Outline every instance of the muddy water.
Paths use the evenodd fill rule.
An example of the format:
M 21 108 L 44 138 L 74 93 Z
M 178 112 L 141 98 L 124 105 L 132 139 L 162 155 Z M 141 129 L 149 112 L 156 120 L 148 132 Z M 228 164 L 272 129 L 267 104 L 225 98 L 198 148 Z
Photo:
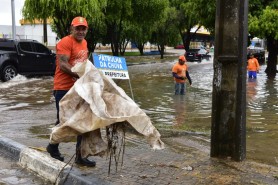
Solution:
M 191 77 L 193 81 L 192 86 L 187 85 L 186 96 L 174 96 L 174 83 L 171 74 L 171 69 L 173 61 L 144 65 L 135 65 L 129 67 L 130 79 L 135 102 L 150 116 L 154 124 L 158 128 L 171 128 L 188 131 L 205 133 L 209 140 L 211 119 L 211 102 L 213 67 L 211 61 L 204 61 L 200 64 L 196 63 L 188 63 Z M 247 82 L 247 158 L 278 166 L 278 100 L 277 96 L 278 86 L 278 81 L 268 81 L 263 72 L 258 75 L 258 80 Z M 20 123 L 18 128 L 32 127 L 28 134 L 32 135 L 31 131 L 39 128 L 34 124 L 44 127 L 44 129 L 55 122 L 55 110 L 54 101 L 51 92 L 53 77 L 27 79 L 21 76 L 14 80 L 4 83 L 0 82 L 0 127 L 9 131 L 7 125 L 9 124 Z M 116 81 L 130 96 L 131 90 L 128 81 Z M 266 66 L 262 66 L 262 72 Z

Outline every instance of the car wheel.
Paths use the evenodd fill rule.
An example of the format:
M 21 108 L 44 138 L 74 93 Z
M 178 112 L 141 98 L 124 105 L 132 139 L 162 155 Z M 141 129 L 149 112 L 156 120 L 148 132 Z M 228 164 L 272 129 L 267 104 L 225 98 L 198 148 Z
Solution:
M 17 74 L 17 69 L 12 65 L 8 65 L 6 66 L 5 66 L 1 72 L 1 80 L 5 82 L 10 80 L 15 77 L 18 73 Z

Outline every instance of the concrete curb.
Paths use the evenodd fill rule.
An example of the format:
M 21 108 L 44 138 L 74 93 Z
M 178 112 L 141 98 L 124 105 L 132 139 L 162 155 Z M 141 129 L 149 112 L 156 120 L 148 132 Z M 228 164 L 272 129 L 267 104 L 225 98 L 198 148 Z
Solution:
M 33 149 L 31 149 L 26 146 L 7 138 L 5 138 L 0 135 L 0 151 L 8 155 L 20 164 L 22 167 L 27 168 L 35 172 L 40 176 L 50 181 L 51 183 L 68 185 L 67 184 L 83 185 L 87 185 L 96 184 L 102 185 L 111 184 L 105 182 L 101 179 L 97 178 L 91 178 L 89 179 L 83 176 L 81 172 L 76 168 L 66 165 L 66 163 L 59 161 L 48 156 L 43 153 Z

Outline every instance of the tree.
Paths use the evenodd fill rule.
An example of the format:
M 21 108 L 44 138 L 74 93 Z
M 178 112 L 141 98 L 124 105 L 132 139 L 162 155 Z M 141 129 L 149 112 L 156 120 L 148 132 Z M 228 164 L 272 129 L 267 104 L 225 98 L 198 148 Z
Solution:
M 123 28 L 123 34 L 121 35 L 120 44 L 120 52 L 121 56 L 124 56 L 126 48 L 128 44 L 131 40 L 130 37 L 131 39 L 130 35 L 132 35 L 133 29 L 134 31 L 133 25 L 130 21 L 126 21 L 125 23 L 124 21 Z
M 278 12 L 277 10 L 278 6 L 278 2 L 275 0 L 254 0 L 254 2 L 250 1 L 249 16 L 249 31 L 252 35 L 256 35 L 257 37 L 264 38 L 267 40 L 267 47 L 268 53 L 269 51 L 268 58 L 267 67 L 265 71 L 269 79 L 274 79 L 276 75 L 277 72 L 276 67 L 277 63 L 278 45 Z
M 144 47 L 145 43 L 149 41 L 151 37 L 151 31 L 152 31 L 154 26 L 153 24 L 151 25 L 144 24 L 144 21 L 142 25 L 142 23 L 133 23 L 130 32 L 129 37 L 131 41 L 138 49 L 140 53 L 140 55 L 143 55 L 144 53 Z
M 131 39 L 139 50 L 141 55 L 143 55 L 144 45 L 150 40 L 152 31 L 156 28 L 156 22 L 160 22 L 160 20 L 161 20 L 165 10 L 169 7 L 169 1 L 167 0 L 148 0 L 150 1 L 142 0 L 134 0 L 132 5 L 133 9 L 133 25 L 134 23 L 133 29 L 134 29 L 131 36 Z
M 216 6 L 216 1 L 214 0 L 193 0 L 196 1 L 196 13 L 198 14 L 199 18 L 199 24 L 203 26 L 208 30 L 209 30 L 212 35 L 214 33 L 215 25 Z
M 123 31 L 123 26 L 124 22 L 129 20 L 132 19 L 132 8 L 131 6 L 132 0 L 108 0 L 107 6 L 102 9 L 102 13 L 104 14 L 104 21 L 107 29 L 106 38 L 107 40 L 111 45 L 112 52 L 114 56 L 119 56 L 119 52 L 121 35 Z
M 69 29 L 71 21 L 75 16 L 81 16 L 86 17 L 89 25 L 88 33 L 86 38 L 88 41 L 88 47 L 90 51 L 94 51 L 97 43 L 111 44 L 113 55 L 118 56 L 120 51 L 121 55 L 123 55 L 128 42 L 131 41 L 136 44 L 141 54 L 143 54 L 144 45 L 150 40 L 152 31 L 161 25 L 156 24 L 156 22 L 161 22 L 165 9 L 169 7 L 169 1 L 171 2 L 171 5 L 177 9 L 172 9 L 168 15 L 175 14 L 177 19 L 174 21 L 186 47 L 188 49 L 190 44 L 190 40 L 195 36 L 189 32 L 196 25 L 200 25 L 202 23 L 209 27 L 211 23 L 213 8 L 209 6 L 215 2 L 212 0 L 207 0 L 205 4 L 203 0 L 147 0 L 106 0 L 102 1 L 96 0 L 71 0 L 73 1 L 63 0 L 58 1 L 52 0 L 45 0 L 41 1 L 33 0 L 26 0 L 23 10 L 23 15 L 25 19 L 32 21 L 36 19 L 43 19 L 50 18 L 52 21 L 52 28 L 57 34 L 59 38 L 61 38 L 69 34 Z M 160 48 L 163 53 L 164 49 Z
M 107 29 L 107 37 L 108 41 L 111 45 L 113 55 L 118 56 L 120 50 L 124 51 L 127 42 L 133 40 L 137 45 L 141 53 L 143 52 L 144 43 L 148 41 L 149 37 L 149 33 L 154 21 L 158 19 L 164 10 L 168 5 L 168 0 L 113 0 L 108 0 L 107 7 L 102 11 L 105 16 L 105 22 Z M 133 30 L 135 32 L 130 32 Z M 120 53 L 123 54 L 123 52 Z
M 88 45 L 88 49 L 91 53 L 94 52 L 95 49 L 98 43 L 104 43 L 104 39 L 106 35 L 106 25 L 104 23 L 103 17 L 95 17 L 94 20 L 88 23 L 88 32 L 86 36 L 86 38 Z
M 195 37 L 197 32 L 201 26 L 204 26 L 212 31 L 214 30 L 215 18 L 215 12 L 216 2 L 213 0 L 170 0 L 171 4 L 171 6 L 175 7 L 177 12 L 178 12 L 178 19 L 177 26 L 179 30 L 180 35 L 182 39 L 185 50 L 188 50 L 190 45 L 191 40 Z M 195 32 L 191 33 L 192 27 L 193 29 L 196 25 L 198 29 L 195 29 Z
M 169 44 L 170 45 L 171 45 L 177 42 L 179 33 L 175 23 L 177 18 L 176 12 L 174 11 L 175 9 L 174 7 L 170 8 L 169 6 L 164 12 L 164 16 L 158 21 L 160 22 L 156 22 L 155 26 L 156 28 L 152 35 L 152 37 L 151 42 L 157 45 L 161 56 L 160 58 L 163 59 L 164 52 L 165 50 L 165 46 Z
M 64 0 L 58 0 L 60 1 L 52 0 L 46 0 L 42 1 L 34 0 L 25 0 L 24 6 L 22 11 L 24 19 L 28 20 L 32 22 L 37 19 L 43 20 L 48 18 L 52 20 L 52 29 L 56 32 L 58 37 L 61 38 L 69 34 L 70 34 L 70 25 L 73 18 L 77 16 L 81 16 L 86 17 L 89 25 L 103 25 L 101 24 L 94 24 L 94 20 L 102 20 L 101 18 L 102 16 L 101 9 L 106 6 L 107 1 L 105 0 L 100 1 L 96 0 L 70 0 L 72 1 Z M 88 42 L 89 48 L 99 40 L 97 38 L 94 43 Z M 98 27 L 93 27 L 95 31 Z

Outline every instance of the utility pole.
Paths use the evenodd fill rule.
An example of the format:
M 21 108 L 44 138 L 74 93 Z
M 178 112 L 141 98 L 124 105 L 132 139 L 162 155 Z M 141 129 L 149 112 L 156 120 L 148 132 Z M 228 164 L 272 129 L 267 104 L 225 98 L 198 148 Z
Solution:
M 43 33 L 44 43 L 47 47 L 48 45 L 47 32 L 47 18 L 44 18 L 43 21 Z
M 246 155 L 246 65 L 247 59 L 246 54 L 247 50 L 248 10 L 248 0 L 217 0 L 215 32 L 214 74 L 213 81 L 212 110 L 211 146 L 211 157 L 230 157 L 236 161 L 241 161 L 245 159 Z
M 12 39 L 15 39 L 16 37 L 16 30 L 15 15 L 15 9 L 14 0 L 11 0 L 11 4 L 12 16 Z

